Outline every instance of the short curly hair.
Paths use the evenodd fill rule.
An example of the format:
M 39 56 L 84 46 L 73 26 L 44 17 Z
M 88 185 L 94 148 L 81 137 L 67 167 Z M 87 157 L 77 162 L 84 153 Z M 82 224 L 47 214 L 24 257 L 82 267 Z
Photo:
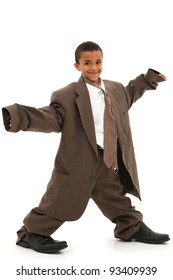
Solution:
M 101 53 L 103 57 L 103 52 L 100 46 L 97 44 L 91 41 L 87 41 L 82 43 L 76 48 L 75 53 L 75 59 L 76 63 L 80 64 L 79 63 L 79 60 L 81 56 L 81 53 L 87 51 L 98 51 L 98 49 Z

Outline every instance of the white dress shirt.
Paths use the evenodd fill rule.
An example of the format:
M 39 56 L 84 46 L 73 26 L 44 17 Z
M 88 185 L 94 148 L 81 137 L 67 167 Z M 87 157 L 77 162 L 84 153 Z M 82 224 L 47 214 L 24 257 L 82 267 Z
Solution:
M 104 95 L 102 91 L 98 88 L 90 84 L 86 83 L 87 89 L 88 89 L 90 98 L 93 116 L 95 128 L 96 140 L 98 145 L 103 148 L 104 146 L 104 112 L 105 106 Z M 101 81 L 100 87 L 104 89 L 102 90 L 105 90 L 105 86 L 102 80 Z

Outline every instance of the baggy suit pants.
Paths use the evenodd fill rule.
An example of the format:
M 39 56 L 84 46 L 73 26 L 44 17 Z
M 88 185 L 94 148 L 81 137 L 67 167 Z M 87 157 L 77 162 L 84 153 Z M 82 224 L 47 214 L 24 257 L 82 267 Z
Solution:
M 124 187 L 120 180 L 119 172 L 113 172 L 111 168 L 109 170 L 106 166 L 103 160 L 103 150 L 99 149 L 99 156 L 97 172 L 97 178 L 96 183 L 91 193 L 91 197 L 96 204 L 100 209 L 105 216 L 112 222 L 116 224 L 114 234 L 116 238 L 120 238 L 126 240 L 134 234 L 139 229 L 140 223 L 142 219 L 142 214 L 138 211 L 132 206 L 130 198 L 125 195 Z M 26 231 L 39 234 L 45 236 L 49 236 L 55 232 L 65 221 L 58 220 L 45 214 L 37 207 L 32 209 L 30 213 L 24 218 L 24 226 L 17 232 L 18 236 L 17 244 L 24 235 Z

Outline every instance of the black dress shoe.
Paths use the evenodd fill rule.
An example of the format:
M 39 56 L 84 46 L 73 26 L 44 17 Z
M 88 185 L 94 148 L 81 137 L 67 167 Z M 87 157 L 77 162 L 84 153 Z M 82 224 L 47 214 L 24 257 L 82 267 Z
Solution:
M 50 237 L 47 237 L 43 236 L 33 233 L 26 232 L 25 236 L 16 244 L 18 245 L 25 248 L 30 248 L 34 250 L 35 251 L 42 253 L 49 253 L 51 254 L 56 253 L 63 249 L 64 249 L 68 246 L 66 241 L 57 241 Z
M 148 228 L 144 222 L 141 222 L 140 226 L 139 231 L 132 235 L 127 241 L 131 241 L 134 240 L 140 242 L 152 244 L 161 244 L 170 240 L 169 235 L 167 234 L 163 234 L 157 233 L 153 231 L 149 228 Z

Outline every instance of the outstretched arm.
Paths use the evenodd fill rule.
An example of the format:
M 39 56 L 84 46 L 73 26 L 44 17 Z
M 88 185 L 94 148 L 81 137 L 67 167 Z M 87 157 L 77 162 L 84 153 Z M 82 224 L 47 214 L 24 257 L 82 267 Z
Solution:
M 37 109 L 37 108 L 27 106 L 18 104 L 14 104 L 3 108 L 2 111 L 4 123 L 6 130 L 12 132 L 17 132 L 21 130 L 25 131 L 48 132 L 60 132 L 62 128 L 63 123 L 64 113 L 63 109 L 58 105 L 52 105 Z
M 128 85 L 126 87 L 126 96 L 128 104 L 128 108 L 130 108 L 134 102 L 138 100 L 144 93 L 147 90 L 155 90 L 157 87 L 159 82 L 166 81 L 166 77 L 164 75 L 157 71 L 150 68 L 145 75 L 143 74 L 142 74 L 135 79 L 130 81 Z

